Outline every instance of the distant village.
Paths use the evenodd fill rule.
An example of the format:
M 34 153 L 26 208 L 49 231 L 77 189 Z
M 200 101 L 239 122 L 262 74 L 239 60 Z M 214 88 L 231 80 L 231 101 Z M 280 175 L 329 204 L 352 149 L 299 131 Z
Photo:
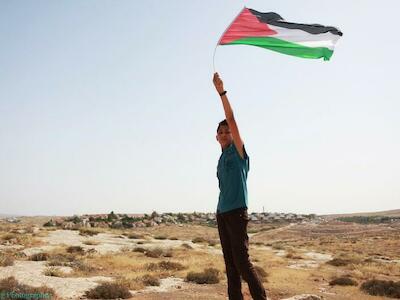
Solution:
M 158 213 L 154 211 L 150 214 L 117 214 L 112 211 L 108 214 L 87 214 L 62 217 L 56 217 L 43 224 L 43 226 L 54 227 L 58 227 L 66 229 L 76 229 L 82 227 L 122 228 L 131 228 L 150 227 L 162 225 L 181 224 L 190 224 L 216 226 L 216 218 L 215 213 L 204 213 L 200 212 L 186 213 Z M 249 219 L 252 224 L 283 223 L 312 223 L 316 224 L 333 220 L 340 222 L 365 224 L 400 223 L 400 217 L 394 216 L 377 215 L 367 216 L 342 216 L 330 217 L 313 214 L 278 213 L 264 212 L 260 213 L 254 212 L 249 214 Z M 10 223 L 20 223 L 21 217 L 14 216 L 0 217 L 0 218 Z
M 93 214 L 75 215 L 71 217 L 61 217 L 50 220 L 42 225 L 51 227 L 53 226 L 68 229 L 74 229 L 82 227 L 121 228 L 131 228 L 150 227 L 162 225 L 181 224 L 194 224 L 201 225 L 216 226 L 216 218 L 215 213 L 203 213 L 199 212 L 189 213 L 160 213 L 154 212 L 150 214 L 117 214 L 112 211 L 108 214 Z M 268 223 L 285 222 L 290 223 L 313 222 L 317 223 L 324 220 L 314 214 L 304 215 L 289 213 L 268 213 L 252 213 L 248 215 L 252 223 Z

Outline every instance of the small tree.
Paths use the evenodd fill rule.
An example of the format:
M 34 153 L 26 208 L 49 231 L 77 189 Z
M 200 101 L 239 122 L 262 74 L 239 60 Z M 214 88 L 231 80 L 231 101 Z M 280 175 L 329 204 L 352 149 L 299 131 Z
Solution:
M 81 218 L 79 216 L 75 215 L 74 216 L 66 220 L 72 222 L 75 224 L 77 224 L 81 222 Z
M 117 217 L 112 210 L 111 213 L 108 214 L 108 218 L 107 219 L 108 221 L 112 221 L 116 219 L 117 219 Z
M 54 223 L 52 219 L 50 219 L 50 220 L 42 225 L 45 227 L 53 227 L 54 225 Z
M 184 222 L 185 220 L 184 215 L 182 213 L 178 213 L 177 218 L 178 221 L 180 222 Z

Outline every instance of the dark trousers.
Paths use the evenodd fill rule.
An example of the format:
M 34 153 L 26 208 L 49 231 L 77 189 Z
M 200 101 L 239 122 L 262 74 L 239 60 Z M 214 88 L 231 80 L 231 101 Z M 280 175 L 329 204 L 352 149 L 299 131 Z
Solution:
M 241 277 L 247 282 L 252 298 L 256 300 L 267 300 L 266 293 L 260 280 L 249 258 L 248 251 L 248 242 L 247 227 L 249 219 L 246 208 L 241 208 L 217 215 L 218 229 L 226 267 L 228 286 L 228 294 L 230 300 L 242 300 L 243 296 L 241 290 Z

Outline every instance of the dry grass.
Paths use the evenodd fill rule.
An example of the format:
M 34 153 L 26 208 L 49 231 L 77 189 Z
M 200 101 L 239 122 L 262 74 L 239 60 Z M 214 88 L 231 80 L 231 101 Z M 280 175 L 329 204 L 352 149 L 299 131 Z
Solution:
M 132 297 L 128 287 L 127 286 L 120 283 L 110 283 L 106 282 L 108 283 L 103 283 L 85 293 L 85 296 L 90 299 L 126 299 Z
M 61 277 L 65 277 L 65 273 L 60 270 L 59 268 L 52 266 L 51 267 L 47 267 L 43 272 L 44 275 L 48 276 Z
M 214 284 L 219 282 L 219 276 L 220 272 L 218 269 L 212 268 L 207 268 L 200 272 L 189 272 L 186 277 L 186 280 L 190 282 L 194 282 L 198 284 Z
M 341 276 L 343 277 L 339 277 L 332 279 L 329 283 L 329 285 L 334 286 L 334 285 L 347 286 L 357 286 L 358 284 L 355 280 L 350 277 L 346 276 Z
M 301 259 L 305 258 L 294 249 L 292 248 L 290 248 L 286 250 L 287 252 L 285 256 L 286 258 L 290 259 L 294 259 L 299 260 L 297 259 Z
M 19 283 L 14 277 L 8 277 L 6 278 L 1 280 L 0 283 L 0 291 L 8 291 L 8 292 L 12 291 L 17 292 L 21 294 L 46 294 L 47 298 L 50 299 L 60 299 L 56 294 L 54 290 L 50 288 L 45 286 L 37 287 L 33 287 L 23 284 Z M 18 298 L 21 299 L 33 299 L 30 297 L 26 297 L 24 298 Z
M 157 247 L 158 248 L 149 249 L 145 250 L 144 255 L 145 253 L 145 256 L 152 258 L 168 257 L 172 257 L 173 256 L 172 251 L 171 249 L 164 249 Z
M 118 279 L 117 281 L 127 286 L 133 290 L 142 289 L 145 285 L 142 280 L 143 276 L 150 275 L 159 279 L 172 276 L 185 278 L 188 272 L 198 272 L 203 271 L 205 267 L 216 267 L 221 270 L 224 266 L 222 257 L 203 252 L 204 251 L 191 250 L 189 255 L 186 249 L 177 248 L 173 250 L 174 261 L 168 261 L 162 256 L 154 258 L 145 256 L 140 252 L 120 252 L 112 254 L 98 255 L 91 257 L 87 257 L 78 261 L 96 270 L 80 270 L 76 267 L 72 266 L 75 271 L 67 276 L 82 276 L 95 275 L 112 276 Z M 73 262 L 75 264 L 78 262 Z
M 0 267 L 4 267 L 11 266 L 14 264 L 14 258 L 12 256 L 8 255 L 6 255 L 0 254 Z
M 201 237 L 197 237 L 191 240 L 193 241 L 191 242 L 196 243 L 207 243 L 207 240 L 205 238 Z
M 100 242 L 93 240 L 87 240 L 83 242 L 83 244 L 88 245 L 99 245 L 100 243 Z
M 284 244 L 281 242 L 275 242 L 271 244 L 271 247 L 276 250 L 284 250 L 286 248 L 285 244 Z
M 143 234 L 131 233 L 125 233 L 129 239 L 145 239 L 145 236 Z
M 326 263 L 329 264 L 333 266 L 339 267 L 340 266 L 346 266 L 350 264 L 353 264 L 354 262 L 354 261 L 347 259 L 337 258 L 335 258 L 331 260 Z
M 254 268 L 258 276 L 261 281 L 266 281 L 268 276 L 268 273 L 261 267 L 257 265 L 254 265 Z
M 194 248 L 190 245 L 186 243 L 184 243 L 180 246 L 186 249 L 192 249 Z
M 85 254 L 85 250 L 80 246 L 70 246 L 66 248 L 66 252 L 71 253 L 77 254 L 79 255 L 83 255 Z
M 309 293 L 320 294 L 320 288 L 325 287 L 329 282 L 346 274 L 356 281 L 361 283 L 376 278 L 385 281 L 397 281 L 400 276 L 400 264 L 390 261 L 400 257 L 400 226 L 391 228 L 374 225 L 340 225 L 338 224 L 310 225 L 306 224 L 277 228 L 264 231 L 259 228 L 257 234 L 250 237 L 250 257 L 261 268 L 268 271 L 268 288 L 273 299 L 280 299 L 298 294 Z M 112 276 L 132 290 L 138 290 L 145 287 L 143 279 L 147 275 L 160 279 L 173 276 L 185 279 L 189 272 L 201 273 L 207 268 L 225 269 L 223 257 L 207 251 L 203 246 L 193 248 L 188 243 L 173 249 L 170 253 L 174 258 L 167 260 L 164 253 L 151 258 L 145 255 L 148 248 L 147 244 L 142 248 L 138 247 L 132 251 L 103 255 L 96 253 L 91 256 L 67 252 L 66 247 L 56 254 L 49 250 L 48 266 L 64 265 L 73 267 L 74 272 L 67 275 L 80 277 L 97 275 Z M 130 230 L 105 229 L 101 231 L 129 237 L 148 239 L 153 236 L 171 237 L 186 241 L 201 236 L 204 240 L 204 246 L 211 242 L 218 241 L 218 233 L 215 228 L 189 225 L 179 226 L 172 225 Z M 319 267 L 311 269 L 292 269 L 287 267 L 308 251 L 335 255 L 333 265 L 321 261 Z M 335 296 L 326 296 L 327 300 L 340 299 L 346 300 L 359 299 L 375 299 L 355 286 L 342 286 L 335 284 L 328 288 Z M 11 234 L 6 239 L 12 244 L 16 243 L 15 236 L 25 236 L 33 240 L 29 233 L 22 234 L 11 231 L 13 227 L 9 226 L 7 231 L 0 227 L 0 236 Z M 277 256 L 274 250 L 285 250 L 286 256 Z M 6 254 L 16 260 L 24 257 L 16 258 L 17 252 Z M 180 263 L 185 268 L 175 267 L 171 263 Z M 261 246 L 273 246 L 272 250 Z M 220 276 L 224 281 L 226 276 Z
M 141 279 L 142 283 L 146 286 L 159 286 L 160 284 L 160 279 L 153 275 L 147 274 L 141 277 Z
M 145 253 L 146 251 L 146 249 L 142 247 L 136 247 L 131 251 L 141 253 Z
M 161 225 L 156 227 L 157 235 L 178 238 L 176 239 L 183 240 L 191 240 L 195 237 L 202 237 L 206 240 L 217 239 L 219 238 L 217 229 L 207 226 L 185 224 L 183 225 Z M 135 234 L 150 235 L 154 233 L 155 228 L 150 227 L 146 228 L 135 228 Z
M 1 236 L 1 240 L 6 241 L 8 241 L 17 240 L 18 236 L 16 233 L 7 233 Z
M 306 293 L 311 294 L 318 293 L 319 286 L 313 278 L 310 278 L 310 270 L 296 269 L 289 269 L 286 267 L 275 267 L 271 268 L 268 268 L 269 273 L 268 280 L 268 288 L 273 291 L 279 291 L 279 299 L 288 297 L 299 294 L 304 294 Z M 327 276 L 324 271 L 321 270 L 316 277 L 317 277 L 319 281 L 321 277 Z
M 93 236 L 98 234 L 102 232 L 101 230 L 92 228 L 80 228 L 79 230 L 79 234 L 83 236 Z
M 37 238 L 37 237 L 30 233 L 22 233 L 10 232 L 13 230 L 9 227 L 9 231 L 0 235 L 0 244 L 2 244 L 21 245 L 25 247 L 29 247 L 38 246 L 42 244 Z
M 377 296 L 385 296 L 393 298 L 400 298 L 400 281 L 397 282 L 385 280 L 379 280 L 373 279 L 363 283 L 360 288 L 362 290 L 368 294 L 370 295 Z
M 34 261 L 47 261 L 49 257 L 49 254 L 45 252 L 39 252 L 41 253 L 32 254 L 29 258 L 29 260 Z
M 76 261 L 77 257 L 76 254 L 72 253 L 68 253 L 63 249 L 55 249 L 48 254 L 47 261 L 47 266 L 71 266 L 72 262 Z
M 172 270 L 177 271 L 185 269 L 186 267 L 180 263 L 176 262 L 168 261 L 162 261 L 158 263 L 151 263 L 146 266 L 147 270 L 151 271 L 162 270 Z
M 93 256 L 87 256 L 89 255 L 82 256 L 80 252 L 75 249 L 72 252 L 70 247 L 64 248 L 57 248 L 47 253 L 47 267 L 64 266 L 68 266 L 73 268 L 73 272 L 66 274 L 62 274 L 62 277 L 69 277 L 91 275 L 97 275 L 100 269 L 96 267 L 97 266 L 90 263 L 89 259 L 93 258 Z
M 219 243 L 219 241 L 214 239 L 215 240 L 210 240 L 208 241 L 208 245 L 213 247 L 214 246 L 218 245 Z

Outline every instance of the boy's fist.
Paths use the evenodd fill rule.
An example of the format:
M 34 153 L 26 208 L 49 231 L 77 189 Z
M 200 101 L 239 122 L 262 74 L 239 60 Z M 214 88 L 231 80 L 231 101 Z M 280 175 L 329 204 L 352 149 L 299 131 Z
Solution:
M 218 73 L 216 72 L 213 77 L 213 82 L 218 93 L 221 94 L 223 92 L 224 92 L 223 82 L 220 78 Z

